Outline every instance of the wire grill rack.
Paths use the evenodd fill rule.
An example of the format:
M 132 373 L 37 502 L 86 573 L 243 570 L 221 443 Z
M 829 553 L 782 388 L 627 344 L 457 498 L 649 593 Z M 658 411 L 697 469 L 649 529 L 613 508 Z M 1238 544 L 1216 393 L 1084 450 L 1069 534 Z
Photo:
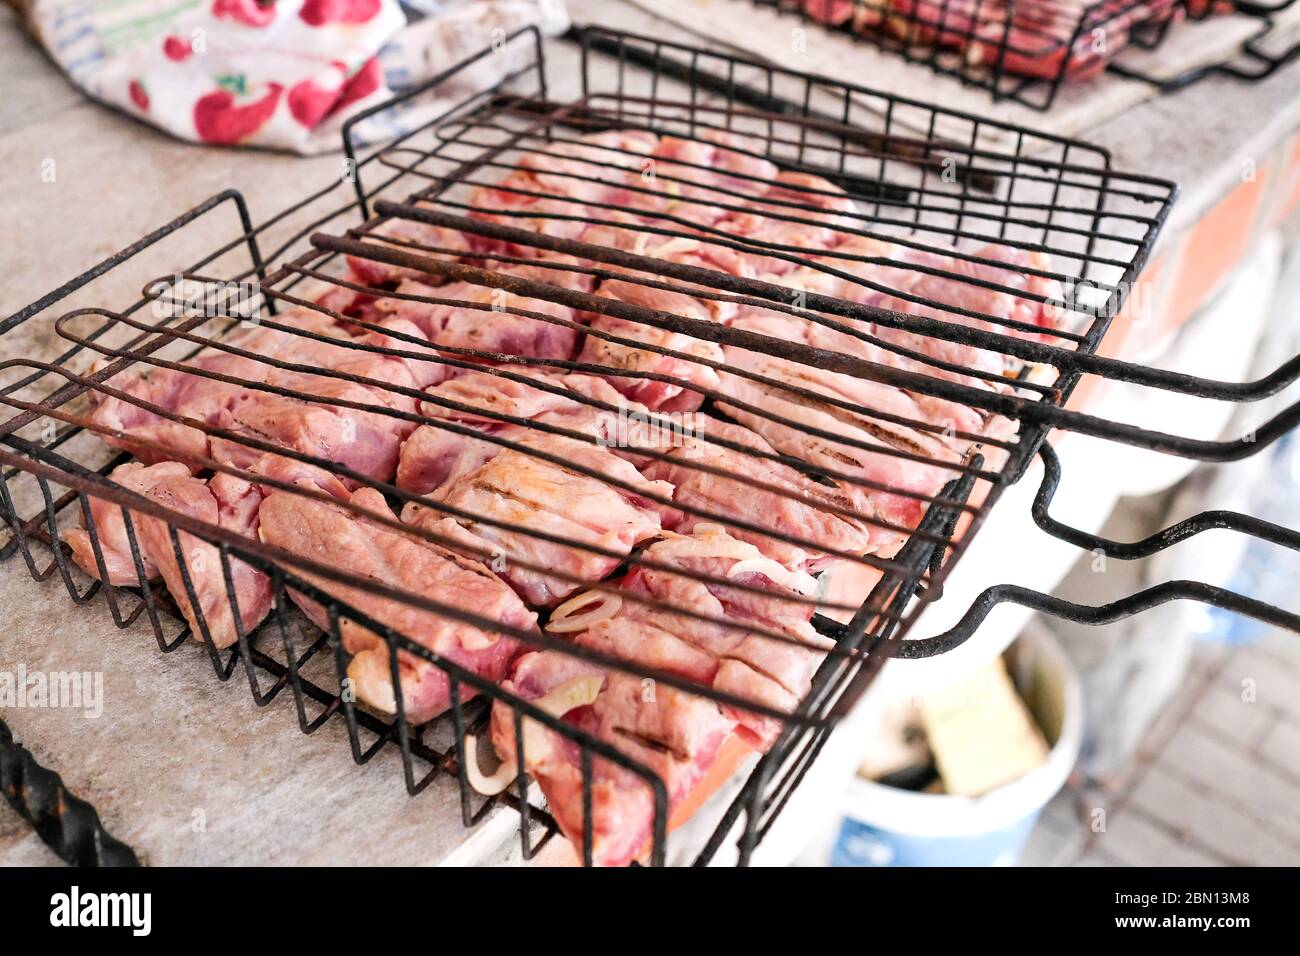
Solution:
M 1209 0 L 1100 0 L 1073 2 L 1052 0 L 762 0 L 752 0 L 757 6 L 772 8 L 870 44 L 973 86 L 989 90 L 995 101 L 1009 99 L 1038 109 L 1049 109 L 1063 85 L 1087 80 L 1109 69 L 1117 74 L 1151 83 L 1168 92 L 1213 72 L 1250 80 L 1265 78 L 1300 52 L 1300 47 L 1280 53 L 1268 51 L 1265 39 L 1272 31 L 1272 17 L 1291 5 L 1292 0 L 1274 4 Z M 1229 62 L 1198 66 L 1176 76 L 1157 78 L 1113 60 L 1127 47 L 1157 49 L 1178 22 L 1237 14 L 1260 20 L 1260 29 Z
M 78 604 L 102 597 L 121 628 L 146 619 L 163 652 L 199 639 L 221 681 L 242 673 L 260 706 L 288 691 L 305 734 L 341 717 L 358 764 L 396 746 L 412 796 L 444 777 L 456 780 L 466 827 L 505 805 L 518 811 L 525 858 L 563 829 L 588 863 L 600 860 L 599 786 L 644 788 L 647 837 L 625 855 L 665 863 L 680 757 L 652 736 L 618 741 L 555 713 L 444 647 L 432 649 L 392 622 L 448 621 L 779 725 L 744 763 L 747 774 L 731 802 L 718 801 L 711 836 L 687 857 L 709 863 L 729 844 L 747 862 L 826 741 L 888 656 L 927 642 L 900 642 L 921 606 L 933 599 L 1005 486 L 1019 478 L 1053 426 L 1161 448 L 1178 439 L 1081 415 L 1063 407 L 1083 373 L 1165 388 L 1197 389 L 1205 384 L 1096 355 L 1097 347 L 1138 276 L 1176 193 L 1167 181 L 1113 171 L 1105 150 L 730 56 L 632 35 L 584 31 L 581 96 L 563 103 L 549 97 L 541 35 L 527 30 L 376 111 L 398 109 L 452 87 L 459 71 L 505 62 L 500 83 L 445 107 L 421 128 L 362 155 L 346 130 L 347 176 L 255 227 L 239 193 L 222 193 L 0 324 L 1 335 L 39 318 L 57 330 L 58 354 L 2 362 L 0 508 L 12 533 L 0 556 L 21 556 L 36 579 L 58 577 Z M 619 487 L 620 478 L 528 443 L 539 434 L 593 450 L 592 433 L 435 397 L 411 382 L 302 360 L 315 347 L 418 369 L 454 369 L 557 394 L 584 413 L 621 414 L 626 405 L 548 384 L 547 375 L 594 374 L 699 392 L 707 416 L 745 423 L 772 445 L 705 431 L 700 446 L 734 457 L 682 463 L 660 447 L 635 447 L 647 459 L 730 482 L 740 492 L 817 505 L 883 542 L 863 556 L 762 516 L 674 497 L 673 506 L 699 523 L 723 523 L 735 534 L 834 557 L 865 575 L 850 600 L 782 592 L 657 559 L 654 550 L 614 550 L 415 493 L 353 460 L 159 404 L 124 386 L 136 370 L 178 373 L 292 403 L 348 409 L 392 428 L 437 428 Z M 511 565 L 807 655 L 808 640 L 778 626 L 793 608 L 821 634 L 816 672 L 796 705 L 784 707 L 556 635 L 478 604 L 362 576 L 337 555 L 291 551 L 108 476 L 133 455 L 254 482 L 313 514 L 364 520 L 372 537 L 397 533 L 443 559 L 446 544 L 491 566 L 498 552 L 400 521 L 389 508 L 417 504 L 465 522 L 607 560 L 600 581 L 511 556 Z M 428 343 L 376 320 L 375 295 L 398 308 L 452 308 L 560 334 L 581 331 L 591 339 L 674 360 L 670 371 L 604 364 L 585 354 L 519 358 L 489 342 Z M 894 469 L 927 470 L 926 488 L 799 455 L 821 427 L 741 397 L 741 385 L 825 405 L 857 431 L 820 434 Z M 838 336 L 839 349 L 702 318 L 698 312 L 591 293 L 615 281 L 715 310 L 749 309 Z M 747 621 L 620 589 L 617 576 L 654 571 L 714 588 L 728 609 L 758 595 L 782 610 Z M 580 784 L 563 819 L 531 789 L 525 769 L 537 724 L 570 750 Z M 590 136 L 628 130 L 680 145 L 713 148 L 727 135 L 725 156 L 768 171 L 725 177 L 683 151 L 656 158 Z M 492 796 L 475 790 L 468 742 L 491 728 L 518 756 L 510 787 Z M 340 498 L 285 474 L 248 471 L 249 454 L 271 453 L 381 494 L 381 506 Z M 349 662 L 360 633 L 383 649 L 392 706 L 358 703 Z M 888 391 L 966 413 L 962 425 L 892 412 L 869 398 Z M 791 369 L 838 375 L 869 391 L 864 401 L 801 385 Z M 234 236 L 175 272 L 181 254 L 233 209 Z M 58 314 L 72 295 L 103 302 L 108 284 L 144 289 L 119 310 L 94 305 Z M 413 679 L 446 694 L 442 713 L 424 721 L 405 692 Z M 98 581 L 83 575 L 63 539 L 82 524 Z M 1015 150 L 976 148 L 986 124 L 1014 133 Z M 568 149 L 579 161 L 537 176 L 537 152 Z M 733 252 L 763 263 L 763 272 L 719 268 Z M 261 582 L 262 624 L 242 588 L 251 575 Z M 946 282 L 964 294 L 929 297 L 915 279 Z M 111 535 L 128 583 L 109 587 Z M 681 349 L 691 339 L 718 347 L 721 362 Z M 116 426 L 100 414 L 108 401 L 136 417 Z M 199 453 L 178 448 L 176 427 L 202 439 Z M 178 292 L 188 282 L 203 289 L 200 309 Z M 873 514 L 861 509 L 879 495 L 900 504 Z M 165 589 L 148 571 L 175 558 Z M 280 351 L 248 344 L 260 335 L 293 345 Z M 828 230 L 861 245 L 817 245 Z M 726 78 L 721 90 L 691 83 L 702 74 Z M 937 120 L 969 136 L 933 136 Z M 985 311 L 992 301 L 1017 305 L 1012 313 Z M 758 370 L 742 368 L 741 355 L 762 357 Z M 653 502 L 654 489 L 626 489 Z

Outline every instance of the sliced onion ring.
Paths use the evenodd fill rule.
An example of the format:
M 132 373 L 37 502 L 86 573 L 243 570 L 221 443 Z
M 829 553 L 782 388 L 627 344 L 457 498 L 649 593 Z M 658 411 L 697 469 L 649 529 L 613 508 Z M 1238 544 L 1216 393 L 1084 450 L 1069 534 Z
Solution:
M 477 758 L 477 739 L 467 734 L 464 740 L 465 769 L 469 785 L 476 791 L 485 796 L 494 796 L 503 792 L 517 779 L 517 768 L 512 761 L 502 763 L 492 775 L 485 775 L 479 768 Z
M 621 607 L 622 599 L 620 595 L 608 592 L 587 591 L 573 597 L 556 607 L 546 625 L 546 630 L 556 633 L 569 633 L 584 630 L 616 615 Z M 597 605 L 591 610 L 580 614 L 575 612 L 594 603 Z
M 698 525 L 690 535 L 673 534 L 651 548 L 659 553 L 683 557 L 718 558 L 729 558 L 737 561 L 762 557 L 761 552 L 753 545 L 731 537 L 723 528 L 715 525 Z
M 604 683 L 604 675 L 594 674 L 570 680 L 554 688 L 547 694 L 531 703 L 536 707 L 551 716 L 558 718 L 579 707 L 589 705 L 596 700 Z M 518 769 L 514 760 L 503 762 L 492 775 L 484 775 L 477 765 L 477 739 L 467 734 L 464 739 L 464 749 L 467 781 L 476 791 L 485 796 L 494 796 L 504 791 L 517 779 Z M 524 718 L 522 731 L 524 751 L 535 755 L 547 746 L 546 728 L 534 720 Z
M 802 571 L 792 571 L 774 560 L 765 556 L 740 560 L 727 571 L 728 578 L 734 578 L 746 573 L 755 573 L 763 575 L 775 584 L 805 595 L 814 594 L 818 589 L 818 581 L 811 575 Z

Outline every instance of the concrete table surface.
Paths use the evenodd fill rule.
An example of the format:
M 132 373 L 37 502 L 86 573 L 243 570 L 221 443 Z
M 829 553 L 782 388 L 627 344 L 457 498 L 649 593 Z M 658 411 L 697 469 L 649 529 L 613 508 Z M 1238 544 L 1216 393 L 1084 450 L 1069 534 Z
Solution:
M 65 710 L 13 710 L 4 716 L 23 743 L 101 809 L 111 830 L 156 863 L 430 863 L 446 859 L 465 839 L 452 786 L 434 787 L 415 801 L 407 797 L 390 752 L 361 769 L 351 763 L 337 723 L 310 738 L 300 735 L 287 699 L 257 710 L 239 676 L 219 684 L 197 647 L 162 657 L 146 632 L 116 630 L 100 602 L 76 609 L 56 583 L 34 584 L 19 560 L 0 564 L 0 602 L 6 618 L 0 644 L 0 669 L 94 670 L 104 674 L 105 708 L 98 720 Z M 5 241 L 0 247 L 0 317 L 9 314 L 179 213 L 229 186 L 243 190 L 257 219 L 278 209 L 309 185 L 337 175 L 339 156 L 302 157 L 261 152 L 202 148 L 177 141 L 82 97 L 19 31 L 8 7 L 0 11 L 0 187 Z M 1086 137 L 1113 150 L 1117 167 L 1173 178 L 1185 188 L 1174 222 L 1190 223 L 1237 179 L 1243 161 L 1265 152 L 1300 123 L 1300 63 L 1255 86 L 1215 79 L 1137 108 L 1100 126 Z M 659 36 L 685 36 L 682 31 L 628 4 L 577 0 L 569 5 L 577 23 L 598 22 Z M 5 805 L 0 804 L 0 865 L 58 862 Z M 548 68 L 556 97 L 576 94 L 576 53 L 563 41 L 549 41 Z M 44 326 L 0 338 L 0 359 L 40 346 L 53 332 Z M 57 172 L 51 183 L 41 173 L 49 159 Z

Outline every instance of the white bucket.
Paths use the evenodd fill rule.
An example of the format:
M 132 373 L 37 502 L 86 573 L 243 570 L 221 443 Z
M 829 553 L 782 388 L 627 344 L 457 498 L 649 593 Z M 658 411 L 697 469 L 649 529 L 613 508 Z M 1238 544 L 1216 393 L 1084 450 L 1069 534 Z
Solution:
M 1023 777 L 978 797 L 920 793 L 882 786 L 859 777 L 854 779 L 847 792 L 842 823 L 831 853 L 832 866 L 978 866 L 1014 864 L 1042 809 L 1063 786 L 1077 761 L 1083 730 L 1083 706 L 1077 674 L 1057 642 L 1043 628 L 1030 625 L 1016 644 L 1012 671 L 1030 709 L 1052 748 L 1045 762 Z

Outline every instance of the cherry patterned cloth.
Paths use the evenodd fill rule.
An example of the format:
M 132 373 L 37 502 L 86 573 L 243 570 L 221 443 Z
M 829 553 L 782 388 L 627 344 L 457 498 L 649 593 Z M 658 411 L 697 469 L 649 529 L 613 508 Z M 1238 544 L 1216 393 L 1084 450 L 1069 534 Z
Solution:
M 412 85 L 457 62 L 450 57 L 467 44 L 478 50 L 494 43 L 504 30 L 535 22 L 552 32 L 568 26 L 561 0 L 483 0 L 458 4 L 411 25 L 396 0 L 26 0 L 27 26 L 81 89 L 180 138 L 214 144 L 260 146 L 312 153 L 340 147 L 339 129 L 348 117 L 391 96 L 397 84 Z M 386 136 L 401 131 L 402 119 L 386 116 L 374 123 Z

